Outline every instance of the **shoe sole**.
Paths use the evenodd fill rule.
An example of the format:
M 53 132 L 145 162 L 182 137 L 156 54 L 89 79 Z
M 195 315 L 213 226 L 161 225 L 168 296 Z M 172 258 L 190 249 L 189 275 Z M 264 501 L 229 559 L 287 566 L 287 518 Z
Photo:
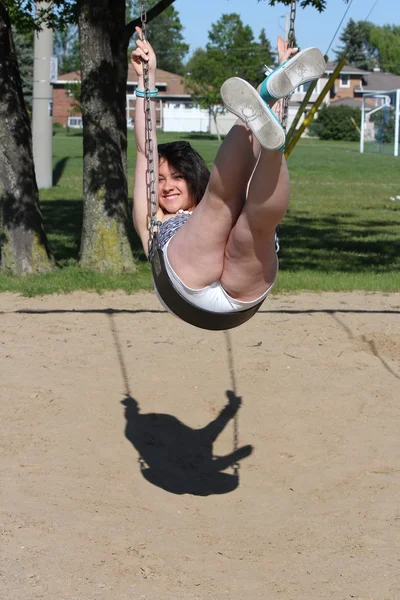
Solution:
M 282 148 L 285 142 L 285 133 L 269 107 L 265 103 L 254 88 L 246 81 L 237 77 L 233 77 L 225 81 L 220 90 L 222 99 L 224 104 L 227 109 L 241 119 L 252 132 L 264 149 L 275 150 Z
M 318 79 L 322 76 L 326 68 L 326 62 L 320 50 L 316 48 L 307 48 L 299 53 L 289 60 L 285 66 L 277 72 L 275 77 L 271 76 L 267 83 L 267 89 L 269 94 L 275 98 L 281 98 L 286 96 L 293 92 L 296 88 L 306 82 Z

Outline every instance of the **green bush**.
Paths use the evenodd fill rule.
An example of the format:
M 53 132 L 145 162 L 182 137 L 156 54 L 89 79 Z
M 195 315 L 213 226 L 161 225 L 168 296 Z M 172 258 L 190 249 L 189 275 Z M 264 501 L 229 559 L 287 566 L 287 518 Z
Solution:
M 65 131 L 65 129 L 63 125 L 61 123 L 55 122 L 53 125 L 52 131 L 53 135 L 54 136 Z
M 308 129 L 309 134 L 320 139 L 325 140 L 359 141 L 359 133 L 353 121 L 359 126 L 361 119 L 361 111 L 360 109 L 342 105 L 337 107 L 331 106 L 324 106 L 319 110 L 317 119 L 311 123 Z

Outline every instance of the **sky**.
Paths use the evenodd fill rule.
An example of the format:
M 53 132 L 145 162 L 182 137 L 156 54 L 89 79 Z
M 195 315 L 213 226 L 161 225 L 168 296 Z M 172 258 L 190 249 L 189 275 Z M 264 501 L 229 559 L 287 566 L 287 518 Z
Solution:
M 251 27 L 256 38 L 263 27 L 268 38 L 274 46 L 277 36 L 284 32 L 286 7 L 282 5 L 270 7 L 267 0 L 222 0 L 175 0 L 173 5 L 179 14 L 180 20 L 184 28 L 183 33 L 186 43 L 190 45 L 190 54 L 197 48 L 205 46 L 208 40 L 208 32 L 212 24 L 219 20 L 222 14 L 236 13 L 240 15 L 243 23 Z M 312 8 L 298 9 L 296 19 L 296 39 L 301 47 L 315 46 L 326 52 L 348 6 L 343 0 L 327 0 L 327 8 L 322 14 Z M 377 25 L 393 24 L 400 25 L 400 0 L 353 0 L 342 26 L 331 48 L 336 49 L 340 44 L 339 37 L 341 32 L 350 18 L 356 21 L 365 20 L 372 9 L 369 20 Z M 332 49 L 329 53 L 329 59 L 335 58 Z

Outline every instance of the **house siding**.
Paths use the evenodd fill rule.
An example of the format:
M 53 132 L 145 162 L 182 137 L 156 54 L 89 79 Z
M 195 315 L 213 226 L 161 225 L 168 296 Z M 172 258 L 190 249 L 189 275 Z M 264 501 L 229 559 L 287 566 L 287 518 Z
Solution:
M 72 113 L 73 103 L 73 99 L 65 88 L 56 84 L 53 88 L 53 123 L 60 123 L 64 126 L 67 126 L 68 118 Z
M 355 94 L 355 90 L 360 88 L 361 79 L 360 76 L 356 76 L 350 75 L 349 87 L 341 87 L 341 78 L 336 78 L 333 93 L 335 100 L 346 98 L 353 98 Z
M 53 123 L 60 123 L 65 126 L 68 124 L 68 117 L 72 116 L 73 99 L 65 88 L 67 82 L 74 81 L 80 82 L 80 76 L 79 72 L 73 72 L 60 75 L 57 81 L 53 86 Z M 180 75 L 160 69 L 156 70 L 156 84 L 159 89 L 160 109 L 163 102 L 168 101 L 190 101 L 190 95 L 185 92 L 183 83 L 183 79 Z M 133 67 L 129 65 L 127 77 L 127 97 L 132 96 L 137 84 L 137 77 Z M 130 102 L 132 107 L 128 114 L 131 119 L 134 114 L 134 102 Z M 161 110 L 158 111 L 158 125 L 160 125 L 160 118 Z

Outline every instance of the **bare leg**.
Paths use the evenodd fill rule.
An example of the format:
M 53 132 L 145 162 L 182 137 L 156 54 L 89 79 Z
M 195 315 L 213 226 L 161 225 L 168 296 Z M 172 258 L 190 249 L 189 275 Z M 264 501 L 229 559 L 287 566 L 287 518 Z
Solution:
M 277 150 L 266 150 L 280 147 L 284 133 L 249 84 L 239 78 L 230 78 L 222 85 L 221 92 L 225 106 L 245 121 L 263 145 L 263 150 L 255 142 L 252 133 L 241 123 L 236 124 L 220 149 L 205 196 L 192 217 L 178 232 L 171 242 L 169 256 L 172 267 L 187 286 L 198 289 L 219 280 L 228 294 L 241 301 L 253 301 L 263 294 L 274 281 L 277 273 L 277 260 L 274 240 L 276 227 L 286 214 L 290 193 L 289 179 L 284 156 Z M 325 68 L 325 61 L 317 49 L 306 49 L 286 67 L 287 75 L 284 66 L 277 77 L 271 74 L 270 84 L 275 82 L 278 93 L 273 96 L 282 96 L 296 88 L 300 82 L 319 77 Z M 298 49 L 289 49 L 281 39 L 278 45 L 280 62 L 287 60 Z M 272 97 L 268 92 L 264 97 Z
M 290 193 L 290 183 L 285 158 L 280 152 L 263 149 L 250 183 L 247 199 L 245 205 L 232 230 L 226 248 L 223 272 L 221 276 L 221 283 L 226 291 L 233 297 L 242 301 L 251 301 L 262 295 L 275 279 L 277 268 L 277 260 L 274 240 L 276 227 L 285 215 L 288 205 Z
M 204 287 L 220 279 L 223 272 L 225 249 L 230 234 L 243 208 L 246 198 L 248 184 L 257 162 L 260 152 L 260 145 L 243 123 L 239 119 L 232 128 L 221 145 L 211 172 L 209 184 L 202 200 L 187 223 L 174 236 L 168 248 L 168 257 L 172 267 L 187 286 L 197 289 Z

